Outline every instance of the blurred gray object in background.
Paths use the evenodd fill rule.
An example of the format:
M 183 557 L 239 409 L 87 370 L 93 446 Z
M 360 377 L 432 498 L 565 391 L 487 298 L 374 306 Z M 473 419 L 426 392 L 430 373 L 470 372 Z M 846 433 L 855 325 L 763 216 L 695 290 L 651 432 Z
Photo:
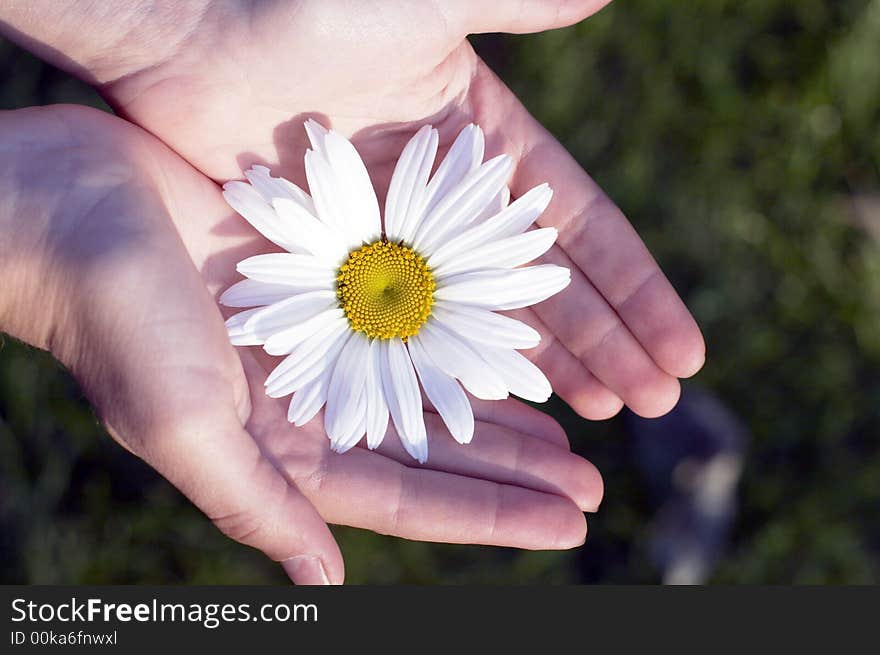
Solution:
M 642 419 L 629 412 L 627 424 L 634 441 L 635 459 L 647 479 L 658 508 L 649 528 L 651 558 L 661 570 L 664 584 L 702 584 L 708 580 L 717 561 L 723 554 L 737 510 L 737 489 L 749 435 L 742 421 L 712 393 L 691 385 L 685 388 L 679 405 L 669 414 L 658 419 Z

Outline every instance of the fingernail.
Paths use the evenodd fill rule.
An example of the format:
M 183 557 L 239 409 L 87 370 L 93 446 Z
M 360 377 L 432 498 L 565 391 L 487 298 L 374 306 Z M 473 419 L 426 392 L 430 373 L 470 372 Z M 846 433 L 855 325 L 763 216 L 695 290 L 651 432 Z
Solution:
M 598 512 L 599 508 L 599 503 L 592 503 L 585 506 L 579 508 L 586 513 L 594 514 Z
M 320 559 L 316 557 L 303 555 L 305 556 L 297 556 L 281 562 L 282 567 L 296 585 L 329 585 L 331 584 L 323 565 Z

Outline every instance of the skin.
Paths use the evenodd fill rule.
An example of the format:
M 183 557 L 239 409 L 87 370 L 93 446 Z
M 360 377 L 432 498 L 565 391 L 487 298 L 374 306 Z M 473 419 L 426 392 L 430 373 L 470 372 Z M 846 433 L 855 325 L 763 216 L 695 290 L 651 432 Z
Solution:
M 542 332 L 542 345 L 530 354 L 548 375 L 556 392 L 584 417 L 598 420 L 615 415 L 625 404 L 640 416 L 655 417 L 670 411 L 681 393 L 677 378 L 694 375 L 703 364 L 706 349 L 696 323 L 625 217 L 555 139 L 533 119 L 506 86 L 479 59 L 465 38 L 468 33 L 491 31 L 532 32 L 573 24 L 603 7 L 609 0 L 504 0 L 497 2 L 398 0 L 320 0 L 198 3 L 140 2 L 83 4 L 79 14 L 50 0 L 15 0 L 0 12 L 7 35 L 97 85 L 119 113 L 152 132 L 209 177 L 219 181 L 240 178 L 242 170 L 257 161 L 304 186 L 302 155 L 306 144 L 302 123 L 309 115 L 353 138 L 382 197 L 402 146 L 425 121 L 437 126 L 445 147 L 468 121 L 477 123 L 487 132 L 487 157 L 506 151 L 518 162 L 510 184 L 514 198 L 540 182 L 549 182 L 557 194 L 539 224 L 560 229 L 558 244 L 543 259 L 572 268 L 572 285 L 564 292 L 521 317 Z
M 147 133 L 105 113 L 72 105 L 0 113 L 0 277 L 0 329 L 50 352 L 71 370 L 114 439 L 174 483 L 227 535 L 282 562 L 294 581 L 302 583 L 343 582 L 343 559 L 326 523 L 345 524 L 412 539 L 493 544 L 535 549 L 572 547 L 582 543 L 587 532 L 583 511 L 595 511 L 602 498 L 602 481 L 594 466 L 569 451 L 565 434 L 551 418 L 515 400 L 503 404 L 476 402 L 475 442 L 464 448 L 455 443 L 433 411 L 425 412 L 432 450 L 428 463 L 420 468 L 403 450 L 392 429 L 377 452 L 358 447 L 344 456 L 331 453 L 320 419 L 298 429 L 286 422 L 286 401 L 267 398 L 262 385 L 272 361 L 258 349 L 232 348 L 213 295 L 234 280 L 235 262 L 264 245 L 222 199 L 219 188 Z
M 79 3 L 75 10 L 47 0 L 11 1 L 0 7 L 0 31 L 42 56 L 95 84 L 120 114 L 151 132 L 209 178 L 219 181 L 240 177 L 242 170 L 257 161 L 303 185 L 304 118 L 311 116 L 352 138 L 365 160 L 381 199 L 402 146 L 423 122 L 438 127 L 443 151 L 465 123 L 477 122 L 487 133 L 487 157 L 507 151 L 517 162 L 510 184 L 514 198 L 538 183 L 548 181 L 557 193 L 539 224 L 559 228 L 559 242 L 543 259 L 572 269 L 572 283 L 565 291 L 518 316 L 540 331 L 543 343 L 527 353 L 548 375 L 556 392 L 583 416 L 597 420 L 615 415 L 625 404 L 643 417 L 659 416 L 674 407 L 680 392 L 678 378 L 693 375 L 703 364 L 706 349 L 696 323 L 624 216 L 564 149 L 529 113 L 475 54 L 465 35 L 485 31 L 531 32 L 569 25 L 599 10 L 608 0 L 505 0 L 494 3 L 330 0 L 201 3 L 185 2 Z M 164 417 L 162 434 L 185 434 L 190 450 L 176 456 L 170 472 L 154 464 L 231 534 L 281 560 L 305 552 L 322 562 L 331 581 L 342 581 L 342 562 L 321 518 L 416 538 L 506 544 L 532 548 L 573 546 L 583 540 L 583 517 L 573 509 L 594 509 L 602 492 L 597 473 L 582 462 L 566 473 L 531 464 L 530 457 L 559 458 L 565 443 L 557 424 L 514 401 L 478 404 L 478 415 L 486 420 L 469 448 L 444 450 L 445 436 L 433 440 L 430 465 L 461 474 L 468 482 L 413 467 L 390 434 L 380 455 L 359 450 L 351 456 L 326 459 L 326 440 L 313 423 L 302 431 L 314 435 L 315 452 L 297 453 L 290 459 L 318 458 L 309 475 L 291 478 L 299 488 L 315 484 L 322 493 L 311 496 L 320 517 L 294 492 L 262 497 L 279 515 L 256 521 L 249 503 L 240 522 L 235 511 L 218 514 L 186 489 L 194 484 L 205 499 L 218 492 L 218 485 L 204 482 L 204 435 L 222 434 L 215 413 L 191 424 L 189 403 L 205 403 L 203 385 L 196 399 L 183 394 L 145 412 Z M 215 186 L 179 162 L 157 173 L 170 215 L 186 250 L 212 295 L 233 282 L 234 261 L 266 249 L 217 198 Z M 231 381 L 232 407 L 250 435 L 265 430 L 292 448 L 308 449 L 309 439 L 292 438 L 277 403 L 256 392 L 250 398 L 256 422 L 243 404 L 250 394 Z M 269 360 L 242 350 L 243 378 L 262 381 Z M 195 369 L 212 360 L 182 338 L 168 355 L 174 361 L 189 347 Z M 315 580 L 313 560 L 300 560 L 286 567 L 294 578 Z M 242 435 L 213 445 L 227 462 Z M 137 427 L 132 419 L 115 430 L 118 437 Z M 296 531 L 279 521 L 299 516 Z M 211 194 L 212 211 L 195 204 Z M 161 361 L 151 343 L 150 366 Z M 555 503 L 553 512 L 531 499 Z

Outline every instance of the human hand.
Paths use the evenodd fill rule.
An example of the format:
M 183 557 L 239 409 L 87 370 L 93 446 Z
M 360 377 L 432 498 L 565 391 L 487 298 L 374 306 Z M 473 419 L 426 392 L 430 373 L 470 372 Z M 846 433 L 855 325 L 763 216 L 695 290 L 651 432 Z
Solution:
M 72 371 L 114 438 L 169 479 L 228 535 L 280 561 L 295 582 L 343 581 L 343 560 L 325 522 L 350 525 L 413 539 L 494 544 L 531 548 L 564 548 L 582 543 L 586 529 L 582 510 L 594 510 L 601 500 L 602 483 L 593 465 L 569 452 L 564 434 L 552 419 L 516 401 L 476 404 L 476 438 L 467 448 L 456 445 L 433 412 L 425 413 L 432 439 L 432 458 L 423 468 L 415 465 L 396 439 L 386 439 L 378 451 L 356 448 L 343 456 L 332 454 L 319 420 L 297 429 L 286 422 L 286 402 L 268 398 L 263 391 L 267 363 L 259 352 L 231 347 L 211 292 L 227 287 L 235 275 L 235 262 L 264 246 L 223 201 L 219 188 L 145 133 L 101 112 L 74 107 L 53 107 L 0 113 L 0 272 L 6 284 L 0 294 L 0 328 L 52 353 Z
M 584 417 L 599 419 L 617 414 L 624 402 L 640 416 L 657 416 L 673 408 L 680 392 L 677 378 L 692 375 L 703 365 L 704 343 L 694 320 L 623 215 L 554 138 L 535 121 L 502 82 L 478 58 L 465 38 L 468 33 L 491 31 L 530 32 L 571 24 L 601 8 L 609 0 L 509 0 L 495 3 L 398 1 L 352 2 L 275 0 L 270 2 L 196 3 L 123 11 L 118 7 L 76 22 L 77 31 L 70 28 L 69 9 L 47 21 L 32 6 L 25 21 L 9 19 L 19 41 L 99 85 L 106 97 L 120 112 L 154 133 L 216 181 L 237 178 L 252 162 L 266 163 L 276 173 L 302 183 L 303 117 L 312 114 L 354 140 L 382 197 L 401 147 L 424 121 L 439 128 L 441 155 L 464 124 L 475 122 L 487 132 L 487 157 L 506 151 L 517 160 L 510 187 L 514 197 L 544 181 L 557 192 L 538 224 L 559 228 L 559 241 L 542 259 L 571 268 L 573 281 L 566 291 L 518 316 L 541 332 L 542 345 L 526 353 L 546 372 L 556 392 Z M 64 62 L 44 47 L 48 43 L 72 58 Z M 40 11 L 59 12 L 44 4 Z

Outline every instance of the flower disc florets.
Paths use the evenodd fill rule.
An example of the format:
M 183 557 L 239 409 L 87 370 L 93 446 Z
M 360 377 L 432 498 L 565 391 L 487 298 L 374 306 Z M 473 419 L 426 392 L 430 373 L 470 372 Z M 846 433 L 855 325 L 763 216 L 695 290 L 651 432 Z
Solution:
M 433 275 L 422 257 L 405 245 L 379 240 L 351 252 L 347 261 L 340 267 L 337 277 L 337 293 L 340 305 L 353 329 L 379 339 L 406 338 L 416 335 L 431 313 L 435 283 Z

